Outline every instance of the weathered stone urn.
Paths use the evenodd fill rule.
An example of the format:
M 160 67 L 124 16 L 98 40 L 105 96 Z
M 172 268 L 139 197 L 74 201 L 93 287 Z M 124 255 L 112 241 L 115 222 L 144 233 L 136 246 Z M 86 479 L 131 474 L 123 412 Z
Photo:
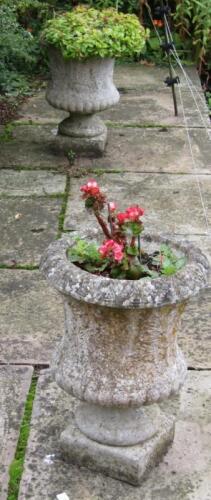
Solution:
M 67 249 L 73 242 L 69 237 L 52 243 L 42 258 L 41 269 L 50 284 L 62 294 L 64 300 L 65 318 L 65 333 L 55 357 L 52 368 L 54 377 L 58 385 L 81 402 L 76 410 L 75 419 L 61 434 L 61 445 L 65 457 L 70 461 L 107 474 L 135 485 L 140 484 L 150 467 L 161 459 L 173 439 L 175 422 L 174 418 L 162 412 L 158 402 L 177 394 L 184 381 L 186 374 L 186 364 L 182 353 L 177 344 L 177 331 L 188 299 L 198 293 L 207 283 L 209 266 L 206 258 L 199 249 L 186 242 L 180 243 L 157 236 L 146 235 L 143 239 L 144 248 L 149 251 L 159 248 L 161 242 L 169 243 L 177 255 L 186 255 L 187 265 L 173 276 L 153 279 L 129 280 L 115 280 L 88 273 L 69 262 L 66 255 Z
M 75 59 L 65 60 L 59 50 L 49 46 L 49 58 L 51 77 L 46 94 L 47 101 L 54 107 L 70 113 L 70 116 L 60 123 L 58 129 L 58 133 L 67 138 L 66 145 L 68 148 L 81 153 L 86 152 L 101 154 L 104 150 L 107 138 L 107 129 L 100 117 L 96 113 L 116 104 L 119 100 L 119 94 L 113 82 L 113 77 L 114 59 L 95 57 L 82 61 Z

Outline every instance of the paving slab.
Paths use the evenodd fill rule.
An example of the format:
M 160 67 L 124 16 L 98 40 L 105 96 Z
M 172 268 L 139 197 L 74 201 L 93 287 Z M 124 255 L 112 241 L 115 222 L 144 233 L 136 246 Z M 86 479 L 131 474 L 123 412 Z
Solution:
M 186 129 L 178 128 L 118 128 L 108 129 L 108 142 L 104 154 L 102 158 L 87 158 L 77 157 L 74 163 L 74 169 L 94 168 L 95 169 L 101 168 L 107 170 L 118 170 L 136 172 L 192 173 L 210 173 L 211 166 L 210 149 L 211 143 L 205 130 L 201 129 L 191 129 L 190 132 L 191 141 L 195 159 L 195 166 L 193 164 L 187 137 Z
M 139 95 L 123 95 L 117 105 L 104 111 L 99 114 L 102 119 L 106 121 L 111 121 L 120 123 L 137 124 L 141 124 L 147 126 L 159 125 L 166 126 L 185 126 L 181 103 L 178 95 L 178 116 L 174 117 L 174 111 L 171 91 L 166 88 L 163 92 L 151 91 L 145 91 Z M 182 97 L 188 126 L 193 127 L 198 127 L 205 126 L 210 127 L 210 122 L 207 109 L 207 112 L 202 104 L 203 113 L 203 121 L 191 97 L 185 93 Z
M 27 125 L 17 126 L 13 129 L 11 141 L 1 142 L 0 168 L 25 168 L 33 170 L 34 169 L 47 169 L 64 171 L 69 164 L 66 156 L 55 140 L 55 136 L 57 133 L 57 129 L 55 126 Z
M 41 124 L 50 123 L 54 124 L 59 122 L 69 116 L 69 114 L 61 110 L 55 108 L 49 104 L 45 98 L 45 91 L 40 91 L 40 92 L 26 101 L 21 107 L 19 113 L 18 122 L 32 121 L 34 123 L 39 123 Z
M 191 300 L 188 304 L 185 312 L 183 316 L 181 325 L 178 334 L 178 342 L 185 355 L 188 367 L 196 369 L 211 369 L 211 287 L 205 290 L 197 297 Z
M 0 264 L 14 265 L 15 264 L 26 264 L 35 265 L 39 264 L 40 258 L 44 250 L 52 240 L 56 238 L 58 230 L 58 219 L 61 209 L 62 199 L 42 197 L 33 198 L 23 197 L 13 197 L 6 200 L 3 197 L 0 201 L 0 220 L 1 236 L 2 240 L 0 252 Z
M 58 341 L 61 339 L 64 331 L 64 322 L 62 301 L 60 297 L 47 283 L 38 271 L 14 270 L 9 270 L 3 269 L 0 274 L 0 290 L 1 312 L 0 337 L 0 363 L 10 363 L 49 364 Z
M 0 175 L 0 196 L 27 196 L 38 195 L 36 196 L 62 194 L 65 192 L 66 179 L 65 175 L 44 171 L 35 171 L 21 170 L 19 171 L 2 169 Z
M 25 403 L 30 386 L 33 372 L 32 367 L 21 366 L 17 367 L 11 366 L 0 366 L 0 444 L 0 496 L 1 500 L 7 500 L 7 494 L 9 475 L 9 467 L 14 457 L 18 440 L 21 422 L 23 415 Z
M 206 126 L 210 127 L 210 121 L 208 117 L 208 111 L 203 93 L 199 90 L 199 94 L 194 93 L 194 98 L 190 90 L 188 94 L 182 86 L 180 95 L 177 88 L 178 117 L 174 117 L 174 110 L 171 89 L 164 86 L 161 89 L 135 88 L 124 89 L 124 87 L 120 89 L 120 100 L 118 104 L 98 114 L 106 121 L 113 121 L 123 123 L 147 125 L 161 125 L 180 126 L 184 127 L 184 118 L 181 103 L 181 96 L 187 120 L 190 127 L 201 127 Z M 18 123 L 32 122 L 32 124 L 57 124 L 69 115 L 67 113 L 54 108 L 48 104 L 45 98 L 45 93 L 42 92 L 33 97 L 23 105 Z M 201 118 L 197 107 L 198 106 L 204 118 Z M 197 106 L 193 99 L 197 99 Z
M 133 203 L 137 203 L 145 208 L 145 227 L 147 231 L 154 231 L 163 233 L 194 234 L 202 235 L 206 233 L 206 225 L 205 218 L 199 194 L 197 182 L 195 177 L 191 175 L 149 174 L 128 173 L 114 174 L 113 173 L 100 175 L 98 179 L 99 184 L 108 196 L 110 200 L 116 201 L 120 210 L 125 208 Z M 80 196 L 80 187 L 87 179 L 87 177 L 78 179 L 72 179 L 70 195 L 67 207 L 64 229 L 69 230 L 75 230 L 79 232 L 89 227 L 93 227 L 93 215 L 86 211 Z M 204 176 L 200 176 L 200 183 L 205 205 L 207 208 L 207 215 L 210 219 L 210 199 L 211 183 L 210 176 Z
M 19 500 L 55 500 L 57 495 L 65 492 L 70 500 L 115 500 L 119 499 L 134 500 L 211 500 L 211 477 L 210 473 L 211 461 L 210 449 L 211 443 L 211 405 L 211 371 L 197 372 L 189 372 L 185 385 L 182 390 L 179 405 L 179 413 L 174 442 L 161 464 L 149 473 L 148 479 L 138 488 L 76 466 L 67 464 L 62 460 L 58 444 L 58 440 L 60 433 L 72 419 L 76 401 L 59 389 L 51 379 L 49 371 L 40 376 L 33 412 L 30 438 L 28 444 L 24 469 L 19 496 Z M 174 403 L 165 410 L 175 412 Z
M 179 334 L 179 344 L 185 354 L 187 362 L 189 367 L 193 367 L 195 369 L 204 369 L 208 368 L 211 369 L 211 273 L 209 279 L 208 288 L 201 292 L 199 296 L 190 301 L 184 314 Z M 203 251 L 207 257 L 211 265 L 211 236 L 186 235 L 182 236 L 177 234 L 174 238 L 189 240 Z
M 114 80 L 117 87 L 125 89 L 139 89 L 139 88 L 151 90 L 162 90 L 167 87 L 164 83 L 164 81 L 169 74 L 167 66 L 149 65 L 145 64 L 141 61 L 140 63 L 136 63 L 120 64 L 116 63 L 115 67 L 114 76 Z M 194 66 L 185 67 L 185 70 L 194 85 L 200 90 L 201 86 L 198 74 L 196 69 Z M 177 67 L 175 67 L 175 71 L 180 78 L 182 87 L 187 88 L 186 81 L 181 70 Z

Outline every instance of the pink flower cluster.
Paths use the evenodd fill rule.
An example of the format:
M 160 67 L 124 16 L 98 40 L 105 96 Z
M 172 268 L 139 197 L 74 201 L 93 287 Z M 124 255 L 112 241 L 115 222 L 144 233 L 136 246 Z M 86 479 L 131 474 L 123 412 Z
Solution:
M 124 212 L 117 214 L 117 218 L 120 225 L 125 223 L 128 222 L 138 222 L 140 221 L 140 217 L 144 215 L 144 211 L 143 208 L 142 208 L 137 205 L 133 205 L 135 206 L 128 207 Z
M 94 179 L 90 179 L 87 183 L 86 185 L 82 185 L 80 188 L 80 189 L 84 194 L 86 196 L 90 196 L 94 197 L 100 194 L 100 189 L 97 183 Z
M 110 257 L 114 258 L 115 261 L 120 262 L 121 262 L 124 256 L 123 249 L 123 245 L 118 243 L 111 239 L 109 240 L 108 240 L 99 248 L 99 252 L 103 258 Z

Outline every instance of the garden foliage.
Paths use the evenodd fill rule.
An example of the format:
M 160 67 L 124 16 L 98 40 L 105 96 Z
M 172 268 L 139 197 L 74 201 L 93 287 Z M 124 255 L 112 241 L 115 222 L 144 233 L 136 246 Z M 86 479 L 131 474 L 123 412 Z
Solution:
M 148 38 L 144 57 L 160 64 L 164 58 L 147 13 L 146 0 L 24 0 L 0 0 L 0 94 L 22 94 L 27 92 L 29 87 L 28 77 L 40 72 L 46 71 L 47 66 L 45 53 L 39 42 L 40 33 L 46 21 L 59 13 L 70 11 L 80 3 L 97 9 L 118 8 L 119 12 L 130 13 L 136 13 L 138 17 L 146 22 L 146 26 L 150 27 L 152 37 Z M 169 0 L 169 4 L 172 10 L 172 17 L 176 46 L 180 54 L 185 61 L 194 57 L 196 61 L 200 63 L 200 68 L 208 74 L 211 70 L 211 0 Z M 160 0 L 148 0 L 148 4 L 151 8 L 153 18 L 155 18 L 155 7 L 160 4 Z M 162 28 L 159 27 L 160 35 L 163 35 Z M 122 51 L 121 56 L 126 56 Z M 103 53 L 104 48 L 101 47 Z
M 42 35 L 42 39 L 49 44 L 61 50 L 63 57 L 67 59 L 81 59 L 89 57 L 126 57 L 139 54 L 143 50 L 147 33 L 140 24 L 138 19 L 135 15 L 119 13 L 114 8 L 99 10 L 92 8 L 87 8 L 84 6 L 80 6 L 70 12 L 55 17 L 47 22 L 47 25 Z
M 37 43 L 29 32 L 28 32 L 18 23 L 15 9 L 8 5 L 0 5 L 0 92 L 8 93 L 21 91 L 23 93 L 27 90 L 28 86 L 26 76 L 28 71 L 33 71 L 36 62 L 38 47 Z
M 180 0 L 177 6 L 175 15 L 174 17 L 177 29 L 178 29 L 181 36 L 184 40 L 191 40 L 194 56 L 196 60 L 207 64 L 209 69 L 211 69 L 211 0 Z

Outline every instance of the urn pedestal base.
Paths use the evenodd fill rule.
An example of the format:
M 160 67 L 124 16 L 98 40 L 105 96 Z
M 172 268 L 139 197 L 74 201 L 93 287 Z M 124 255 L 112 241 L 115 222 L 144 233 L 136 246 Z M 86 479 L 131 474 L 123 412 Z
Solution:
M 107 139 L 107 128 L 99 117 L 95 114 L 88 114 L 83 115 L 79 113 L 71 113 L 69 118 L 67 118 L 60 123 L 58 129 L 58 137 L 66 152 L 72 150 L 76 153 L 85 154 L 89 153 L 95 156 L 100 156 L 104 151 Z
M 155 435 L 143 443 L 130 446 L 114 446 L 101 444 L 85 436 L 78 428 L 76 423 L 72 422 L 65 431 L 61 433 L 60 443 L 65 459 L 71 463 L 86 467 L 94 471 L 103 473 L 116 479 L 127 482 L 135 486 L 140 485 L 152 467 L 158 463 L 167 451 L 169 446 L 172 442 L 174 437 L 174 426 L 175 418 L 162 414 L 159 429 Z

